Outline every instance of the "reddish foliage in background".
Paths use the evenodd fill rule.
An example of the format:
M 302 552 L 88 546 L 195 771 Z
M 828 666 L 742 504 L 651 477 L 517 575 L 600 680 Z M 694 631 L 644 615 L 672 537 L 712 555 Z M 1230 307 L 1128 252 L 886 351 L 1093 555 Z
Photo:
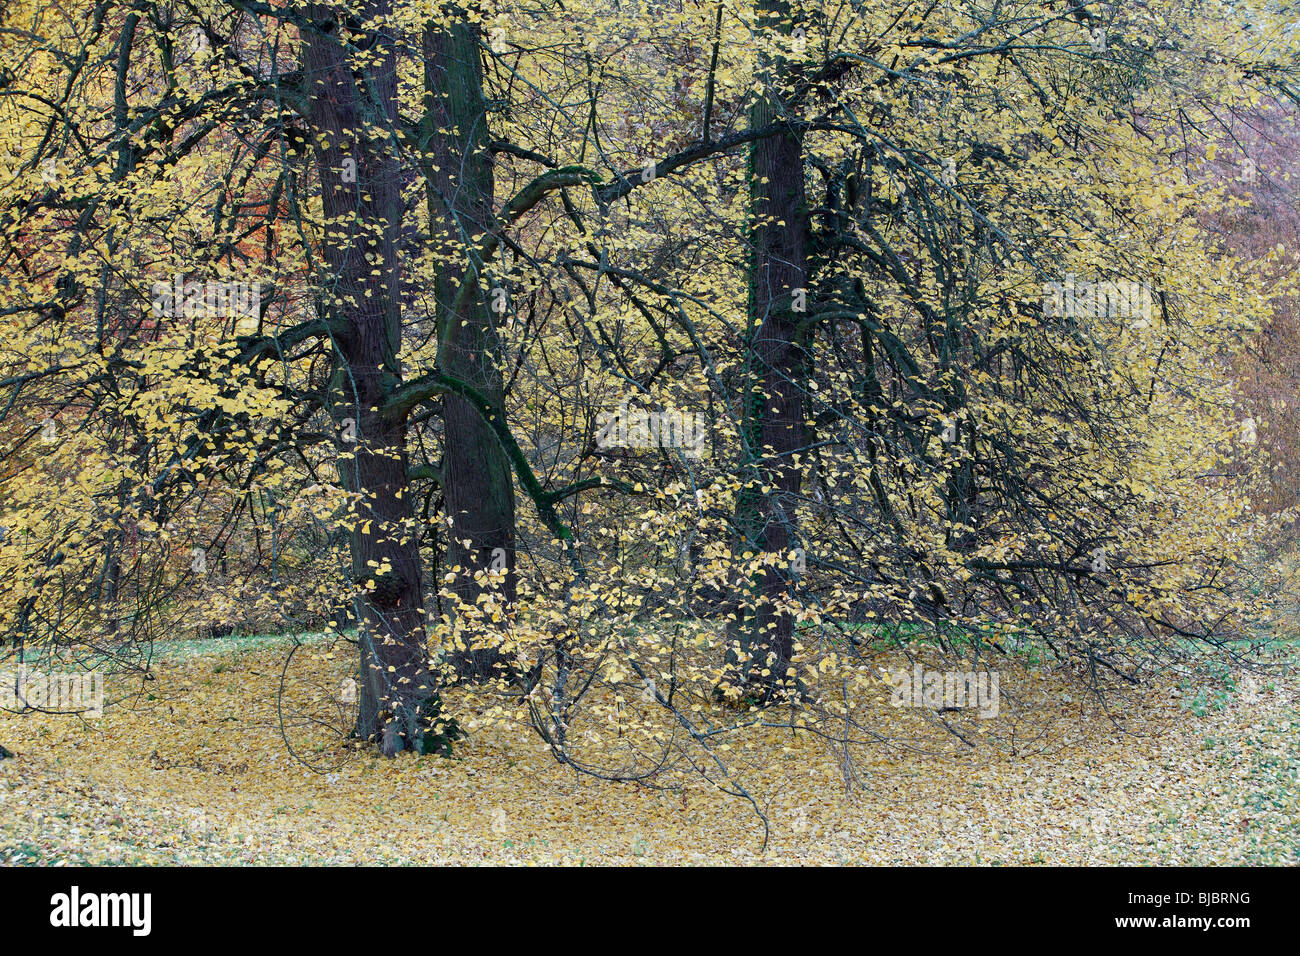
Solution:
M 1273 316 L 1234 363 L 1233 373 L 1249 405 L 1245 414 L 1253 415 L 1259 424 L 1257 450 L 1268 455 L 1274 464 L 1270 489 L 1258 505 L 1264 513 L 1275 514 L 1300 505 L 1300 323 L 1300 297 L 1282 285 L 1300 270 L 1300 132 L 1296 107 L 1275 101 L 1262 103 L 1256 112 L 1235 118 L 1221 144 L 1215 167 L 1234 193 L 1249 201 L 1248 206 L 1213 218 L 1210 225 L 1220 231 L 1229 250 L 1248 261 L 1282 247 L 1280 262 L 1273 274 Z M 1300 529 L 1293 521 L 1285 531 L 1285 539 L 1293 543 Z

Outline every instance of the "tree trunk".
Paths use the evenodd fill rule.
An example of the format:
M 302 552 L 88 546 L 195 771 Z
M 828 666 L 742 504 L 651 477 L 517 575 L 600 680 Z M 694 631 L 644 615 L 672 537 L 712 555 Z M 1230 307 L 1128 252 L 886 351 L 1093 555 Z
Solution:
M 347 6 L 348 29 L 364 33 L 365 63 L 350 62 L 338 40 L 343 9 L 319 3 L 307 4 L 308 15 L 319 30 L 303 30 L 305 72 L 310 79 L 308 112 L 321 180 L 323 212 L 328 232 L 322 249 L 328 273 L 321 292 L 321 310 L 347 318 L 346 329 L 336 337 L 341 366 L 336 377 L 335 408 L 342 432 L 340 469 L 347 488 L 359 495 L 350 540 L 354 582 L 365 592 L 360 626 L 360 736 L 379 741 L 385 754 L 422 746 L 421 707 L 432 694 L 425 634 L 420 558 L 407 475 L 404 416 L 386 417 L 379 412 L 386 397 L 400 382 L 401 271 L 395 244 L 402 214 L 400 161 L 392 136 L 396 88 L 395 55 L 390 33 L 379 25 L 392 14 L 391 0 L 361 0 Z
M 747 484 L 738 497 L 736 516 L 739 551 L 758 553 L 765 560 L 750 584 L 749 607 L 742 601 L 731 630 L 723 692 L 752 702 L 767 703 L 795 687 L 790 671 L 794 640 L 793 616 L 778 607 L 791 593 L 792 577 L 788 555 L 794 544 L 794 510 L 802 476 L 794 456 L 803 446 L 805 352 L 801 322 L 807 306 L 807 216 L 801 132 L 791 129 L 782 134 L 756 140 L 750 151 L 752 250 L 749 293 L 750 333 L 743 415 Z M 750 109 L 750 128 L 762 129 L 789 117 L 778 88 L 786 64 L 780 58 L 764 63 L 765 93 Z M 788 4 L 767 0 L 759 5 L 760 12 L 781 14 L 764 21 L 791 32 Z
M 426 110 L 428 204 L 438 265 L 435 284 L 439 329 L 439 366 L 443 373 L 471 387 L 492 405 L 493 414 L 505 416 L 501 347 L 496 325 L 508 308 L 505 288 L 491 278 L 491 264 L 477 260 L 476 245 L 493 227 L 494 172 L 490 151 L 478 24 L 462 23 L 427 27 L 424 37 Z M 516 599 L 514 487 L 509 459 L 482 412 L 460 395 L 448 394 L 444 396 L 444 444 L 442 474 L 445 509 L 450 522 L 447 566 L 457 574 L 451 588 L 457 599 L 460 646 L 451 649 L 450 662 L 461 678 L 478 680 L 506 674 L 507 663 L 497 644 L 504 617 Z

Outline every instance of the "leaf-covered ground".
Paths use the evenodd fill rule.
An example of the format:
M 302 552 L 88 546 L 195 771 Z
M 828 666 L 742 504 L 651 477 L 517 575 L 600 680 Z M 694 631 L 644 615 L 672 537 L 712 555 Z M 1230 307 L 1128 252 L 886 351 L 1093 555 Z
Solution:
M 535 737 L 512 725 L 481 728 L 458 747 L 455 759 L 410 755 L 389 762 L 366 752 L 328 773 L 309 770 L 286 753 L 275 702 L 285 650 L 269 644 L 215 643 L 165 659 L 147 695 L 88 724 L 69 717 L 1 717 L 0 741 L 17 755 L 0 761 L 0 862 L 165 864 L 692 863 L 1300 863 L 1300 712 L 1294 668 L 1257 678 L 1170 681 L 1111 702 L 1110 721 L 1088 695 L 1049 675 L 1003 687 L 1026 705 L 1003 715 L 997 742 L 965 748 L 913 709 L 882 706 L 877 719 L 892 741 L 862 752 L 849 789 L 834 743 L 783 730 L 735 749 L 738 771 L 772 827 L 766 852 L 761 850 L 764 827 L 752 807 L 689 775 L 668 774 L 662 789 L 594 781 L 559 766 Z

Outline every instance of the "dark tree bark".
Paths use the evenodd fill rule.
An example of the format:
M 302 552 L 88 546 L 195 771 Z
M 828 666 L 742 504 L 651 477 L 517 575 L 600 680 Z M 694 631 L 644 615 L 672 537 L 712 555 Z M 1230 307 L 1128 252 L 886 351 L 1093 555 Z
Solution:
M 752 244 L 749 297 L 751 341 L 748 346 L 743 419 L 746 486 L 738 497 L 736 519 L 738 548 L 761 555 L 765 562 L 751 582 L 747 603 L 743 598 L 731 631 L 724 691 L 764 704 L 795 687 L 788 675 L 794 646 L 793 617 L 778 606 L 791 592 L 792 577 L 787 556 L 795 542 L 795 507 L 803 476 L 794 455 L 804 446 L 804 374 L 807 358 L 802 340 L 806 305 L 808 223 L 801 133 L 793 127 L 781 134 L 755 140 L 750 153 Z M 750 109 L 750 129 L 760 129 L 793 119 L 780 91 L 787 63 L 776 57 L 763 65 L 765 93 Z M 759 4 L 770 29 L 792 30 L 788 5 L 775 0 Z
M 507 307 L 506 288 L 492 278 L 491 263 L 478 259 L 480 238 L 494 230 L 494 177 L 484 93 L 479 26 L 473 23 L 457 23 L 447 26 L 430 25 L 424 37 L 426 113 L 422 135 L 428 138 L 427 196 L 438 265 L 436 285 L 439 331 L 439 367 L 445 375 L 468 386 L 490 404 L 492 415 L 504 417 L 504 388 L 497 326 Z M 441 470 L 446 513 L 450 521 L 447 565 L 458 570 L 451 588 L 462 608 L 461 623 L 473 637 L 470 646 L 452 649 L 449 660 L 460 677 L 473 680 L 503 675 L 506 662 L 492 640 L 497 629 L 488 616 L 475 620 L 484 607 L 479 598 L 488 589 L 503 615 L 516 599 L 515 550 L 515 495 L 510 461 L 484 412 L 460 394 L 443 396 L 444 450 Z M 504 581 L 490 588 L 480 572 L 504 570 Z
M 320 295 L 323 314 L 347 320 L 336 340 L 340 368 L 335 377 L 334 411 L 342 428 L 340 472 L 347 488 L 359 495 L 350 542 L 354 582 L 364 590 L 363 619 L 359 623 L 361 695 L 358 735 L 379 741 L 388 756 L 403 748 L 421 749 L 420 712 L 433 690 L 428 666 L 419 549 L 407 476 L 405 415 L 383 415 L 384 398 L 400 384 L 401 270 L 395 244 L 402 218 L 401 169 L 394 133 L 396 86 L 395 55 L 391 35 L 378 24 L 393 13 L 390 0 L 362 0 L 343 7 L 311 2 L 306 12 L 316 29 L 303 29 L 309 120 L 321 179 L 323 211 L 328 230 L 322 247 L 326 270 Z M 365 50 L 350 57 L 341 41 Z

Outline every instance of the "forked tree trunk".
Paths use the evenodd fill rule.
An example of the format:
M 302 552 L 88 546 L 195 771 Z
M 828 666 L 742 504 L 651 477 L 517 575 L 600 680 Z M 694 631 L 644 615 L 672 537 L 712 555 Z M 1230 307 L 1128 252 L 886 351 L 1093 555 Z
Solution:
M 428 204 L 438 265 L 435 286 L 439 328 L 439 366 L 444 374 L 469 386 L 491 404 L 493 414 L 504 416 L 502 354 L 496 323 L 502 321 L 509 307 L 505 287 L 493 277 L 492 263 L 479 261 L 474 247 L 493 226 L 494 177 L 481 60 L 481 42 L 478 24 L 429 25 L 424 37 L 426 113 L 423 135 L 428 137 Z M 506 614 L 516 599 L 515 550 L 515 495 L 509 459 L 479 408 L 458 394 L 444 395 L 444 445 L 442 473 L 445 510 L 450 523 L 447 565 L 457 573 L 451 588 L 460 607 L 460 637 L 467 645 L 451 649 L 450 662 L 460 678 L 476 680 L 505 675 L 507 663 L 497 646 Z
M 750 153 L 752 248 L 749 297 L 751 338 L 748 348 L 743 417 L 744 434 L 750 455 L 744 475 L 750 480 L 737 499 L 738 549 L 763 555 L 765 563 L 752 580 L 731 627 L 723 691 L 752 702 L 768 703 L 796 687 L 790 672 L 794 643 L 793 616 L 779 607 L 791 592 L 792 577 L 788 555 L 794 543 L 795 509 L 802 476 L 794 456 L 803 445 L 805 355 L 801 327 L 806 301 L 807 263 L 807 216 L 801 132 L 792 128 L 781 134 L 755 140 Z M 766 92 L 750 109 L 750 128 L 761 129 L 790 118 L 777 91 L 785 61 L 778 58 L 763 64 Z M 781 14 L 764 18 L 767 29 L 791 32 L 788 4 L 767 0 L 759 5 L 761 12 Z
M 309 118 L 322 186 L 322 206 L 327 229 L 322 250 L 328 274 L 321 290 L 323 312 L 347 318 L 345 330 L 336 337 L 341 367 L 335 392 L 335 414 L 344 430 L 340 468 L 347 488 L 359 495 L 350 542 L 354 582 L 364 590 L 363 618 L 360 622 L 360 736 L 380 741 L 385 754 L 421 747 L 420 709 L 432 693 L 425 634 L 420 557 L 407 476 L 404 415 L 389 419 L 380 412 L 386 397 L 402 380 L 399 361 L 401 272 L 395 245 L 402 214 L 400 162 L 392 137 L 396 88 L 395 54 L 390 33 L 379 24 L 393 13 L 391 0 L 356 0 L 345 7 L 310 2 L 306 12 L 318 29 L 302 31 Z M 365 63 L 351 62 L 338 41 L 340 18 L 346 16 L 352 29 L 365 31 Z

